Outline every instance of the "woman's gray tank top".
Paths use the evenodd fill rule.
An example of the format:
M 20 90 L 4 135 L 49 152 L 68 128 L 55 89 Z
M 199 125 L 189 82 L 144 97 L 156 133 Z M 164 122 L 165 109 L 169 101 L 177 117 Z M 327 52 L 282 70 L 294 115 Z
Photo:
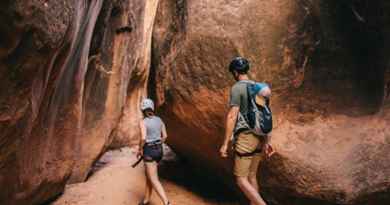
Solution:
M 152 116 L 150 117 L 145 117 L 143 121 L 146 128 L 146 142 L 149 143 L 156 141 L 161 140 L 161 139 L 163 124 L 162 120 L 158 117 L 156 116 Z

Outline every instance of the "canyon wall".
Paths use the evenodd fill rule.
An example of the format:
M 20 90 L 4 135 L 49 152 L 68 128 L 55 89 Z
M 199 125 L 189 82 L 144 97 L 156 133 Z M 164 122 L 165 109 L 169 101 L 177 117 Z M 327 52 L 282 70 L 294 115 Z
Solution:
M 1 104 L 0 185 L 3 189 L 0 195 L 0 204 L 34 204 L 41 203 L 61 193 L 66 183 L 78 182 L 85 180 L 92 164 L 109 146 L 130 141 L 138 133 L 136 129 L 122 131 L 121 121 L 131 125 L 131 121 L 140 117 L 138 106 L 141 97 L 146 95 L 146 89 L 150 59 L 151 30 L 158 1 L 127 1 L 79 0 L 57 1 L 53 0 L 45 1 L 35 0 L 33 1 L 2 1 L 1 6 L 1 64 Z M 133 102 L 132 106 L 127 106 L 129 102 Z
M 0 204 L 40 204 L 61 193 L 66 184 L 85 180 L 94 161 L 109 148 L 135 144 L 138 134 L 137 122 L 140 118 L 139 102 L 147 93 L 156 100 L 159 112 L 168 125 L 169 142 L 176 151 L 212 177 L 217 176 L 232 185 L 231 159 L 222 160 L 217 154 L 224 134 L 224 116 L 228 107 L 227 102 L 230 87 L 234 82 L 226 67 L 233 57 L 239 55 L 248 57 L 252 67 L 250 74 L 253 79 L 269 83 L 273 89 L 272 107 L 275 117 L 275 128 L 271 142 L 278 152 L 262 166 L 259 176 L 264 196 L 273 204 L 384 204 L 389 201 L 390 177 L 390 164 L 387 159 L 390 153 L 390 72 L 388 68 L 389 28 L 389 4 L 384 1 L 370 2 L 362 0 L 269 0 L 265 1 L 249 0 L 147 0 L 66 0 L 62 1 L 52 0 L 4 0 L 0 4 L 0 187 L 6 187 L 0 194 Z
M 390 154 L 389 116 L 388 79 L 388 54 L 389 17 L 386 13 L 390 7 L 388 3 L 361 1 L 221 1 L 188 1 L 160 1 L 153 37 L 153 58 L 152 67 L 156 74 L 150 86 L 157 86 L 152 91 L 159 104 L 163 116 L 168 122 L 170 142 L 175 151 L 196 163 L 200 171 L 209 170 L 212 177 L 219 176 L 226 180 L 231 174 L 231 160 L 223 160 L 217 155 L 224 136 L 224 115 L 228 107 L 229 88 L 234 82 L 226 67 L 232 58 L 238 55 L 247 57 L 251 63 L 250 77 L 269 83 L 273 90 L 272 106 L 275 116 L 275 128 L 271 142 L 278 153 L 262 165 L 259 178 L 263 187 L 262 191 L 267 200 L 274 204 L 386 204 L 390 184 L 390 164 L 385 161 Z

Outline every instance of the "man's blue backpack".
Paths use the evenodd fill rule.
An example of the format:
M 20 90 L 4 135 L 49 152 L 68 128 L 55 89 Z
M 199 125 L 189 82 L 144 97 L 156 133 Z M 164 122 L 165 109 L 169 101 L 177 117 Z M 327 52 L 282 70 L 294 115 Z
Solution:
M 251 83 L 247 85 L 248 103 L 248 112 L 246 118 L 248 124 L 250 129 L 256 134 L 261 135 L 267 134 L 271 132 L 273 127 L 273 123 L 272 112 L 270 108 L 270 101 L 269 97 L 259 95 L 262 87 L 260 83 Z M 261 99 L 259 100 L 263 103 L 259 103 L 257 99 Z
M 261 94 L 262 88 L 269 87 L 263 83 L 258 83 L 250 82 L 252 83 L 247 83 L 248 109 L 247 113 L 243 113 L 239 112 L 236 125 L 234 130 L 235 136 L 239 133 L 243 131 L 250 130 L 255 134 L 260 136 L 264 136 L 271 132 L 273 127 L 273 123 L 272 114 L 270 107 L 270 101 L 269 97 L 263 96 Z

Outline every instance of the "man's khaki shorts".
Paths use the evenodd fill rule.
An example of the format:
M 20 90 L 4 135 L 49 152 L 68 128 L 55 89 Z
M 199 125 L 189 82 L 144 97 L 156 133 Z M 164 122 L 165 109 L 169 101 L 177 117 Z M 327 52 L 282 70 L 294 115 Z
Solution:
M 240 177 L 246 177 L 250 175 L 256 175 L 259 165 L 263 158 L 263 152 L 261 153 L 257 153 L 251 156 L 240 156 L 235 153 L 234 162 L 234 175 Z M 256 135 L 249 132 L 243 132 L 239 134 L 235 143 L 235 152 L 242 154 L 251 153 L 257 149 L 261 149 L 263 144 Z

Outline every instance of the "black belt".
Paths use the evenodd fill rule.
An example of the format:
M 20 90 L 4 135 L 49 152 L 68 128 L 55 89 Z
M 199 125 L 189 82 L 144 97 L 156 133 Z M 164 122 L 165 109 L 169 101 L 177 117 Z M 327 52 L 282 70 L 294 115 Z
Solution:
M 146 141 L 145 146 L 152 146 L 161 145 L 162 143 L 162 141 L 160 140 L 156 140 L 156 141 L 151 142 L 147 142 Z
M 252 152 L 248 153 L 240 153 L 236 151 L 235 153 L 240 157 L 249 157 L 254 155 L 258 153 L 261 153 L 262 151 L 262 149 L 257 149 Z

